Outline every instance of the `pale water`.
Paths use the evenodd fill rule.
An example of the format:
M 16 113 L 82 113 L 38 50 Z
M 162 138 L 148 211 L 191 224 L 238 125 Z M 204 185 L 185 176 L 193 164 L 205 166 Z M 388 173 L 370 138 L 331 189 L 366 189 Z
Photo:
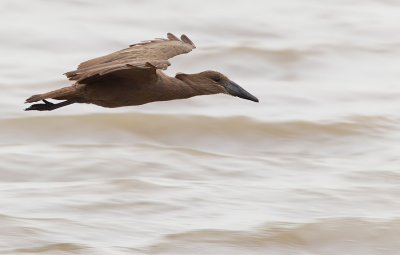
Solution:
M 0 112 L 0 254 L 299 254 L 303 255 L 320 254 L 399 254 L 400 242 L 400 2 L 395 0 L 202 1 L 105 1 L 1 0 L 0 5 Z M 260 99 L 259 104 L 223 95 L 219 95 L 115 109 L 106 109 L 90 105 L 73 105 L 51 112 L 24 112 L 24 100 L 32 95 L 70 84 L 61 74 L 73 70 L 82 61 L 123 48 L 138 41 L 164 36 L 168 32 L 187 34 L 198 47 L 192 53 L 174 58 L 167 74 L 199 72 L 210 69 L 219 70 Z

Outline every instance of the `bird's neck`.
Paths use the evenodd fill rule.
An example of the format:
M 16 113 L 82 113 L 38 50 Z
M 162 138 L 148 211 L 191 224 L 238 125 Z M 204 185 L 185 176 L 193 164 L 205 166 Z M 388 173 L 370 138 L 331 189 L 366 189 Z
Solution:
M 188 81 L 183 81 L 176 78 L 173 78 L 178 81 L 175 83 L 177 88 L 178 88 L 182 91 L 182 95 L 186 97 L 184 98 L 187 98 L 200 95 L 205 95 L 210 94 L 205 91 L 203 91 L 199 85 Z
M 160 95 L 161 99 L 159 100 L 165 100 L 184 99 L 200 95 L 205 95 L 209 93 L 204 93 L 194 84 L 188 83 L 174 77 L 170 77 L 166 76 L 168 77 L 163 77 L 162 82 L 162 90 Z

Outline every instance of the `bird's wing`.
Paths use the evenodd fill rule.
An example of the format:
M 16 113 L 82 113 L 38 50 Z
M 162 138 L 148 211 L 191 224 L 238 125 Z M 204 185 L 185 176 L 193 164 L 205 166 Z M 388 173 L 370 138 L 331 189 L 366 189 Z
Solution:
M 167 39 L 157 39 L 134 44 L 128 48 L 103 56 L 83 62 L 79 65 L 77 70 L 65 73 L 65 74 L 69 79 L 84 83 L 92 79 L 121 70 L 136 69 L 135 71 L 153 72 L 155 76 L 155 69 L 161 69 L 165 70 L 170 64 L 167 60 L 177 55 L 188 53 L 195 48 L 194 44 L 186 35 L 182 35 L 180 39 L 170 33 L 167 34 Z

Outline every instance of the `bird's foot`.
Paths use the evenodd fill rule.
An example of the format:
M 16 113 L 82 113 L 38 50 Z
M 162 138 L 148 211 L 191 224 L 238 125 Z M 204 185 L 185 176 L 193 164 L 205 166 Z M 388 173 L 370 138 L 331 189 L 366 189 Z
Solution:
M 38 104 L 34 104 L 29 107 L 24 110 L 26 111 L 34 110 L 41 111 L 50 111 L 56 109 L 56 104 L 50 102 L 46 100 L 41 100 L 45 103 L 44 104 L 42 103 Z

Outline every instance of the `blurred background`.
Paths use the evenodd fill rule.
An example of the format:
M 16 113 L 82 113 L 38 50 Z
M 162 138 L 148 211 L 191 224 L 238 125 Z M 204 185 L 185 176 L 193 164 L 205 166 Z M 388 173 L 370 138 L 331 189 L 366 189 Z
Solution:
M 0 254 L 249 254 L 398 254 L 400 230 L 400 71 L 400 2 L 395 0 L 308 0 L 256 1 L 224 0 L 220 1 L 102 0 L 1 0 L 0 6 Z M 188 35 L 198 47 L 192 53 L 172 58 L 168 74 L 198 72 L 211 69 L 220 71 L 260 99 L 260 104 L 223 95 L 207 96 L 126 108 L 106 109 L 91 105 L 74 105 L 50 112 L 24 112 L 24 100 L 29 96 L 71 84 L 62 74 L 75 69 L 80 62 L 121 49 L 139 41 L 166 36 L 167 32 Z

